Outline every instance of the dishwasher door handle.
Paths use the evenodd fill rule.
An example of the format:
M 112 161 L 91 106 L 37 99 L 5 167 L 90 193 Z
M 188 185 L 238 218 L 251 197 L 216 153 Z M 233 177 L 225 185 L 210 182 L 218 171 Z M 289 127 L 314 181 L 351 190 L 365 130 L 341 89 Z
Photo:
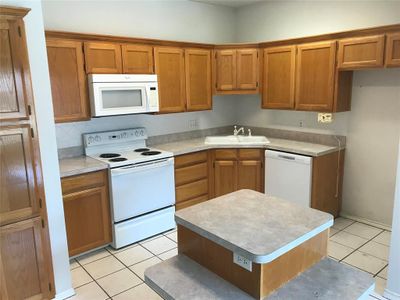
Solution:
M 279 154 L 278 157 L 283 159 L 292 160 L 296 160 L 296 158 L 292 156 Z

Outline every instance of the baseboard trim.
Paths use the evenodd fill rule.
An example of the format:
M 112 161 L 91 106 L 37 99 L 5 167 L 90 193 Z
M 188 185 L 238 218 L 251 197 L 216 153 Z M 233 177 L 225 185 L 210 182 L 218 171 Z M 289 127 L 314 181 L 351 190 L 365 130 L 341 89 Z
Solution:
M 54 299 L 57 300 L 61 300 L 66 299 L 75 295 L 76 294 L 74 289 L 72 288 L 70 289 L 69 289 L 60 293 L 58 293 L 56 294 Z
M 378 222 L 374 221 L 368 219 L 355 216 L 348 214 L 344 212 L 341 212 L 340 215 L 342 217 L 347 218 L 363 223 L 380 228 L 384 230 L 392 231 L 391 226 Z

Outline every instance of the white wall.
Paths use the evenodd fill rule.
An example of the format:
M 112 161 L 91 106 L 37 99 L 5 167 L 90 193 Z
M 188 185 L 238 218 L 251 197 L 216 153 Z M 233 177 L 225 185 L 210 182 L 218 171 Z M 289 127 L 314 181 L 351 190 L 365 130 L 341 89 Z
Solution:
M 400 78 L 399 70 L 373 70 L 354 72 L 353 94 L 352 99 L 353 104 L 351 112 L 334 114 L 335 122 L 329 125 L 318 125 L 316 113 L 267 110 L 260 110 L 260 96 L 247 96 L 237 104 L 240 114 L 240 124 L 259 126 L 264 125 L 297 130 L 347 135 L 348 148 L 346 154 L 343 200 L 343 211 L 350 215 L 390 225 L 392 217 L 394 186 L 394 170 L 399 132 L 400 100 L 399 94 Z M 270 1 L 241 8 L 236 13 L 237 42 L 276 40 L 391 24 L 400 23 L 400 1 Z M 304 127 L 298 126 L 301 121 Z
M 31 8 L 31 10 L 24 19 L 25 23 L 29 58 L 37 121 L 40 148 L 42 165 L 42 169 L 48 216 L 49 229 L 55 281 L 56 296 L 69 296 L 73 293 L 70 274 L 66 235 L 59 172 L 54 121 L 49 77 L 45 44 L 41 4 L 40 0 L 3 0 L 1 4 Z
M 234 26 L 235 16 L 235 11 L 231 8 L 217 6 L 181 0 L 182 1 L 43 1 L 43 9 L 45 28 L 51 30 L 69 31 L 139 37 L 212 43 L 233 42 L 235 34 Z M 213 98 L 214 104 L 212 111 L 174 114 L 154 116 L 150 115 L 136 115 L 95 119 L 85 122 L 61 124 L 56 125 L 57 131 L 57 144 L 59 148 L 78 146 L 82 144 L 82 133 L 106 130 L 129 128 L 137 126 L 142 126 L 146 127 L 150 136 L 230 125 L 235 121 L 235 110 L 232 104 L 236 97 L 225 96 Z M 198 128 L 189 128 L 189 120 L 198 120 Z

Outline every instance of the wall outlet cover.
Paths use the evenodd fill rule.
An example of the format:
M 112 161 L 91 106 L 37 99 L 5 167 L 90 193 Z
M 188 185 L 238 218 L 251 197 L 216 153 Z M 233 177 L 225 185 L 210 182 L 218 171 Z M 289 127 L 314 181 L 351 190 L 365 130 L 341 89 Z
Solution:
M 249 271 L 252 272 L 252 261 L 251 261 L 244 257 L 236 253 L 234 253 L 233 256 L 233 262 L 236 264 Z
M 318 123 L 332 123 L 333 119 L 333 114 L 331 113 L 318 113 Z

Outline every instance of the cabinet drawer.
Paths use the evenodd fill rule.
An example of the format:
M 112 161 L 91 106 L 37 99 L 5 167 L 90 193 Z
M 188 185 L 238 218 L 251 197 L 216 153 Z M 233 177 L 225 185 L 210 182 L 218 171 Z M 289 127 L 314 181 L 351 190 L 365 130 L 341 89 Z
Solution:
M 63 195 L 71 193 L 78 191 L 92 188 L 105 185 L 107 181 L 107 171 L 105 170 L 103 171 L 93 172 L 80 175 L 73 176 L 62 178 L 61 182 Z
M 373 36 L 357 38 L 344 39 L 339 41 L 338 62 L 338 67 L 341 69 L 351 69 L 375 67 L 383 67 L 384 47 L 384 35 L 379 35 L 377 36 Z
M 190 199 L 203 195 L 208 193 L 208 179 L 205 179 L 198 181 L 180 186 L 176 188 L 176 201 L 177 203 Z
M 217 149 L 219 150 L 215 150 L 215 159 L 220 160 L 218 159 L 225 160 L 235 160 L 237 157 L 237 150 L 235 149 Z
M 192 199 L 181 202 L 176 204 L 176 210 L 179 210 L 193 205 L 198 204 L 200 203 L 208 200 L 208 195 L 203 195 Z
M 207 151 L 202 151 L 200 152 L 196 152 L 194 153 L 177 156 L 175 158 L 175 168 L 179 168 L 183 166 L 189 165 L 201 162 L 203 162 L 207 161 Z
M 203 162 L 203 163 L 198 164 L 181 168 L 175 170 L 175 186 L 179 186 L 186 183 L 195 181 L 207 177 L 207 162 Z
M 254 159 L 258 160 L 261 159 L 263 151 L 265 150 L 261 149 L 239 149 L 238 154 L 239 152 L 239 159 Z

